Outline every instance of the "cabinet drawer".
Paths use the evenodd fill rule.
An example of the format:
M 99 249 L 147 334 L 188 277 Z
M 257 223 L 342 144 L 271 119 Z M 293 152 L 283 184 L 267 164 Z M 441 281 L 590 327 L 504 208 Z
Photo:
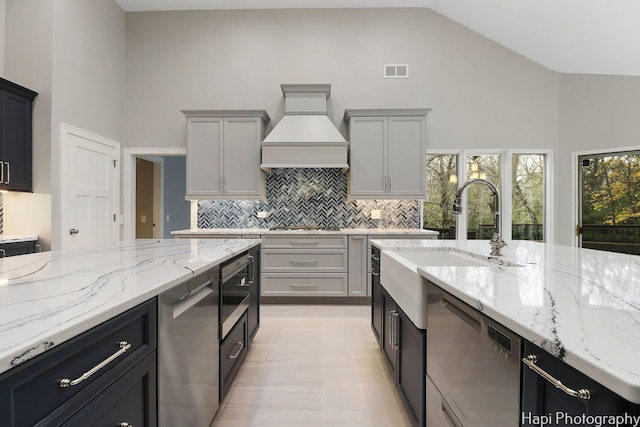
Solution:
M 91 402 L 62 426 L 65 427 L 113 427 L 122 425 L 139 426 L 153 426 L 157 425 L 156 406 L 156 375 L 155 352 L 147 356 L 137 365 L 129 371 L 106 391 Z
M 293 274 L 262 274 L 262 287 L 264 296 L 347 296 L 347 274 L 336 273 L 299 275 Z
M 309 248 L 313 249 L 330 248 L 347 248 L 347 236 L 343 235 L 301 235 L 292 233 L 287 235 L 266 235 L 262 236 L 262 248 Z
M 220 401 L 221 401 L 231 385 L 236 374 L 240 366 L 246 355 L 248 346 L 247 315 L 246 311 L 220 344 Z
M 347 250 L 319 251 L 313 251 L 307 250 L 303 251 L 287 250 L 262 250 L 263 267 L 262 269 L 264 273 L 273 272 L 294 272 L 298 271 L 317 272 L 347 272 Z
M 157 319 L 156 300 L 153 299 L 99 325 L 84 333 L 9 371 L 0 377 L 0 425 L 10 427 L 40 425 L 58 425 L 104 390 L 125 372 L 156 348 L 156 325 Z M 87 378 L 81 381 L 81 376 L 112 356 L 112 360 Z M 61 387 L 61 378 L 72 381 L 68 387 Z M 122 343 L 126 342 L 129 346 L 125 352 Z

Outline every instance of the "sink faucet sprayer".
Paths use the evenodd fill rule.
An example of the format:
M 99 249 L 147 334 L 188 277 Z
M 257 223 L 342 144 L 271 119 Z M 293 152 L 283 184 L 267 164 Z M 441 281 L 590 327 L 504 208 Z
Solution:
M 493 224 L 493 233 L 490 241 L 491 249 L 491 255 L 496 256 L 501 256 L 501 249 L 507 245 L 501 237 L 500 226 L 500 197 L 498 189 L 490 181 L 483 179 L 471 179 L 462 184 L 457 191 L 453 206 L 453 212 L 458 215 L 462 213 L 462 194 L 466 187 L 474 183 L 483 184 L 489 188 L 493 194 L 493 204 L 492 208 Z

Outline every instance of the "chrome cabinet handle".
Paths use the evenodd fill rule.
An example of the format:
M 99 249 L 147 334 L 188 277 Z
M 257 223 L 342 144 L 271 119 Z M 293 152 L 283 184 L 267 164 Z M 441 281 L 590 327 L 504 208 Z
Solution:
M 6 256 L 6 250 L 1 248 L 0 249 L 0 258 L 5 258 Z
M 236 342 L 236 346 L 237 344 L 239 347 L 235 354 L 231 355 L 228 356 L 229 359 L 236 359 L 239 355 L 243 348 L 243 342 Z
M 114 360 L 123 354 L 131 348 L 131 344 L 125 341 L 120 341 L 118 344 L 121 350 L 119 350 L 95 366 L 90 370 L 82 374 L 81 376 L 74 380 L 70 380 L 66 378 L 61 380 L 59 384 L 61 388 L 64 388 L 77 385 L 87 379 L 94 374 Z
M 388 187 L 388 191 L 391 192 L 392 190 L 392 177 L 390 176 L 388 176 L 388 183 L 389 181 Z
M 299 284 L 291 283 L 290 286 L 292 288 L 317 288 L 318 286 L 318 284 Z
M 69 234 L 71 235 L 75 235 L 79 233 L 79 230 L 74 228 L 72 228 L 69 230 Z
M 10 184 L 10 164 L 9 162 L 5 162 L 5 163 L 7 167 L 7 178 L 5 182 L 5 184 Z
M 127 422 L 122 422 L 118 424 L 118 427 L 133 427 L 133 425 Z
M 318 263 L 318 260 L 290 260 L 290 263 L 294 265 L 314 265 Z
M 399 347 L 396 341 L 396 321 L 398 317 L 398 313 L 395 309 L 389 312 L 389 343 L 392 349 L 398 351 Z
M 564 385 L 561 381 L 557 379 L 537 365 L 538 357 L 535 355 L 527 355 L 522 359 L 523 363 L 533 370 L 539 375 L 552 384 L 557 388 L 561 390 L 570 396 L 586 400 L 589 400 L 591 397 L 590 391 L 584 388 L 576 390 L 571 389 Z
M 377 262 L 381 261 L 380 260 L 380 257 L 372 256 L 372 260 L 373 260 Z
M 374 276 L 379 276 L 380 274 L 380 273 L 376 271 L 372 271 L 371 274 Z
M 296 240 L 290 240 L 290 244 L 296 246 L 313 246 L 318 244 L 318 241 L 297 240 Z
M 248 255 L 248 266 L 247 264 L 248 271 L 248 275 L 247 273 L 248 279 L 248 285 L 250 285 L 254 283 L 255 279 L 255 259 L 252 255 Z
M 4 161 L 0 161 L 0 184 L 4 183 Z

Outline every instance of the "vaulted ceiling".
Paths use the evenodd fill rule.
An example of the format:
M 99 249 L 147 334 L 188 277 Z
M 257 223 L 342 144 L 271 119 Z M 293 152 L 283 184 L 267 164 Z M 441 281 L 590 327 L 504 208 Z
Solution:
M 413 7 L 428 8 L 554 71 L 566 73 L 602 74 L 640 76 L 640 0 L 428 0 L 115 0 L 126 11 L 232 9 L 358 8 Z

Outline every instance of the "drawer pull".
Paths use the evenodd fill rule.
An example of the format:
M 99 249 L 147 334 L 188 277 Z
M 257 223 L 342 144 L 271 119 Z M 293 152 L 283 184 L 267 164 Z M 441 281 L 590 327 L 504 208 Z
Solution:
M 118 424 L 118 427 L 133 427 L 133 425 L 127 422 L 122 422 Z
M 318 245 L 318 241 L 298 240 L 290 240 L 290 244 L 296 246 L 311 246 Z
M 114 360 L 123 354 L 131 348 L 131 344 L 125 341 L 120 341 L 119 344 L 120 350 L 119 350 L 97 365 L 90 370 L 82 374 L 81 376 L 74 380 L 64 379 L 60 380 L 60 387 L 64 388 L 77 385 L 87 379 L 94 374 Z
M 239 355 L 243 348 L 243 342 L 236 342 L 236 345 L 239 346 L 239 347 L 235 354 L 231 355 L 228 356 L 229 359 L 236 359 Z
M 290 287 L 295 288 L 317 288 L 318 286 L 318 284 L 297 284 L 294 283 L 290 284 Z
M 290 260 L 290 263 L 294 265 L 316 265 L 318 262 L 318 260 L 292 260 L 294 259 Z
M 523 363 L 524 363 L 531 369 L 541 376 L 546 380 L 570 396 L 586 400 L 589 400 L 591 396 L 589 389 L 583 389 L 575 390 L 571 389 L 564 385 L 561 381 L 557 379 L 537 365 L 538 357 L 535 355 L 528 355 L 522 359 Z

